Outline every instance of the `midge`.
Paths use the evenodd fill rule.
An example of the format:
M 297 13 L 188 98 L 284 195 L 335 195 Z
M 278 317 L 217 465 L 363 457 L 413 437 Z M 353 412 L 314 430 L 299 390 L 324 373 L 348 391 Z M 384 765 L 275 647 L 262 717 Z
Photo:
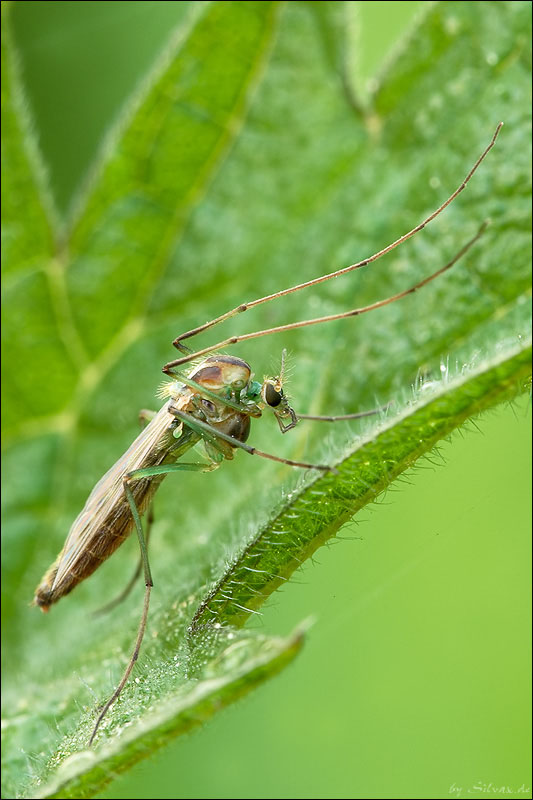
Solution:
M 146 626 L 152 581 L 146 545 L 151 518 L 148 514 L 146 537 L 140 518 L 149 511 L 154 493 L 166 474 L 183 470 L 205 472 L 215 469 L 225 460 L 233 459 L 235 449 L 299 468 L 329 471 L 331 467 L 286 459 L 259 450 L 246 444 L 252 419 L 260 417 L 265 409 L 272 411 L 283 434 L 292 429 L 303 419 L 330 421 L 353 419 L 373 413 L 380 409 L 332 417 L 313 416 L 296 413 L 284 394 L 284 352 L 279 375 L 255 382 L 249 364 L 239 358 L 214 352 L 239 342 L 274 333 L 362 314 L 396 301 L 421 288 L 448 270 L 472 247 L 486 229 L 486 222 L 482 224 L 477 234 L 443 267 L 404 291 L 369 305 L 333 315 L 305 320 L 229 338 L 192 353 L 183 345 L 183 341 L 255 306 L 339 276 L 373 262 L 411 237 L 441 213 L 465 187 L 494 144 L 503 123 L 499 123 L 491 140 L 462 183 L 438 209 L 413 229 L 380 251 L 362 261 L 331 273 L 241 305 L 223 315 L 179 336 L 173 344 L 185 354 L 165 365 L 162 370 L 174 378 L 161 390 L 167 401 L 159 412 L 140 412 L 147 424 L 129 448 L 94 487 L 83 509 L 73 523 L 62 550 L 36 589 L 34 603 L 45 611 L 96 570 L 135 529 L 139 541 L 141 557 L 136 574 L 124 592 L 108 608 L 125 597 L 142 569 L 146 586 L 143 610 L 133 652 L 122 678 L 113 694 L 99 713 L 89 744 L 93 741 L 102 719 L 120 694 L 137 659 Z M 183 455 L 201 443 L 203 461 L 182 462 Z M 195 359 L 195 364 L 185 374 L 175 369 Z

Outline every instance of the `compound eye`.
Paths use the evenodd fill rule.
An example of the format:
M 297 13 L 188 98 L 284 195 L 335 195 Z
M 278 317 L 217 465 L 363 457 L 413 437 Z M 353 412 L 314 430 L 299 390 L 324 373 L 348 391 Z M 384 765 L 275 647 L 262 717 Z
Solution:
M 264 395 L 265 402 L 271 407 L 276 407 L 281 403 L 283 395 L 282 392 L 277 391 L 271 383 L 267 383 L 265 386 Z

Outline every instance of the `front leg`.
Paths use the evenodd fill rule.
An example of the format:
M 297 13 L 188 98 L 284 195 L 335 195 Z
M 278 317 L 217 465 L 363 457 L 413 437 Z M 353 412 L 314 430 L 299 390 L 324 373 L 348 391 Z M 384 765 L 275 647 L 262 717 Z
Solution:
M 375 415 L 381 412 L 385 412 L 394 405 L 394 401 L 390 401 L 389 403 L 374 409 L 342 415 L 329 416 L 298 414 L 298 420 L 324 421 L 331 422 L 355 420 L 369 416 Z
M 257 455 L 261 457 L 291 466 L 307 469 L 315 469 L 327 472 L 336 472 L 335 468 L 325 465 L 319 465 L 295 461 L 276 456 L 257 449 L 248 445 L 236 438 L 229 435 L 185 412 L 169 406 L 169 411 L 186 425 L 198 434 L 203 439 L 208 441 L 220 450 L 221 441 L 227 442 L 233 447 L 237 447 L 252 455 Z

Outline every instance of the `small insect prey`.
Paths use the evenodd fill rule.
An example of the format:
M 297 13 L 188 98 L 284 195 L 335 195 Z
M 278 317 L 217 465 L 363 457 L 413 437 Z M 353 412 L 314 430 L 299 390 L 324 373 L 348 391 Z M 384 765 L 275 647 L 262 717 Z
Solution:
M 375 413 L 381 409 L 324 417 L 300 414 L 291 407 L 283 391 L 285 354 L 283 353 L 280 375 L 254 381 L 250 365 L 240 358 L 220 354 L 220 350 L 240 342 L 279 332 L 363 314 L 396 301 L 418 290 L 450 269 L 479 239 L 486 227 L 484 222 L 475 236 L 463 246 L 449 262 L 435 272 L 399 293 L 369 305 L 332 315 L 295 322 L 226 339 L 191 353 L 182 342 L 234 316 L 258 305 L 340 276 L 371 263 L 401 244 L 423 228 L 443 211 L 465 187 L 494 144 L 501 128 L 500 122 L 491 140 L 462 183 L 438 209 L 413 229 L 380 251 L 358 263 L 238 306 L 221 316 L 180 335 L 173 343 L 184 355 L 162 367 L 173 379 L 165 388 L 167 402 L 150 420 L 128 449 L 94 487 L 83 509 L 73 523 L 63 548 L 36 588 L 34 603 L 44 611 L 73 590 L 76 585 L 91 575 L 135 529 L 139 542 L 141 558 L 136 575 L 143 571 L 146 589 L 143 609 L 133 653 L 119 684 L 98 715 L 90 740 L 92 744 L 101 721 L 122 690 L 137 659 L 146 627 L 152 582 L 145 536 L 140 518 L 146 513 L 149 529 L 151 500 L 166 474 L 181 471 L 209 472 L 233 457 L 236 449 L 297 468 L 330 471 L 330 466 L 286 459 L 260 450 L 247 444 L 252 418 L 259 418 L 267 408 L 274 414 L 282 433 L 289 431 L 301 420 L 337 421 L 357 418 Z M 183 461 L 184 455 L 200 442 L 204 445 L 206 461 Z M 176 369 L 195 359 L 195 364 L 184 373 Z M 123 599 L 133 584 L 133 580 L 118 599 Z

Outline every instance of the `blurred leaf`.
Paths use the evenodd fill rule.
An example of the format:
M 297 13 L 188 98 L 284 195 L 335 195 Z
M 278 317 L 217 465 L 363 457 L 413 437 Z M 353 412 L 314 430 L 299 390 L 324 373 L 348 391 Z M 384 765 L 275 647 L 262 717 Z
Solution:
M 12 196 L 6 208 L 11 262 L 4 292 L 6 469 L 3 603 L 6 671 L 6 792 L 32 795 L 44 779 L 85 797 L 97 790 L 102 769 L 125 767 L 183 728 L 179 703 L 192 704 L 206 672 L 226 685 L 224 704 L 257 679 L 254 638 L 229 628 L 220 637 L 241 636 L 246 660 L 228 670 L 212 640 L 211 613 L 240 624 L 264 599 L 321 542 L 465 418 L 521 390 L 525 385 L 529 331 L 529 3 L 433 3 L 368 102 L 357 101 L 343 62 L 355 45 L 340 40 L 352 3 L 198 3 L 105 142 L 91 180 L 77 200 L 65 229 L 52 236 L 43 182 L 10 55 L 5 72 L 6 157 L 3 170 Z M 253 444 L 288 457 L 339 463 L 339 473 L 304 484 L 286 469 L 240 456 L 210 477 L 186 475 L 167 481 L 158 494 L 152 560 L 156 591 L 137 684 L 132 680 L 108 716 L 94 755 L 76 756 L 56 778 L 55 769 L 87 740 L 94 718 L 94 703 L 108 696 L 133 643 L 140 597 L 101 625 L 88 625 L 85 616 L 124 583 L 125 550 L 136 559 L 133 541 L 45 620 L 26 606 L 41 573 L 55 555 L 90 488 L 135 436 L 136 409 L 150 406 L 173 336 L 240 303 L 361 259 L 388 244 L 434 210 L 462 180 L 501 119 L 506 123 L 496 146 L 467 189 L 441 217 L 409 243 L 364 271 L 234 319 L 222 336 L 363 305 L 410 286 L 449 260 L 487 217 L 493 222 L 483 238 L 450 273 L 410 298 L 369 315 L 247 344 L 238 352 L 259 370 L 275 370 L 282 347 L 293 348 L 295 368 L 291 386 L 297 411 L 344 414 L 395 399 L 395 415 L 377 424 L 330 429 L 303 423 L 279 444 L 275 422 L 254 426 Z M 277 669 L 294 646 L 262 638 L 266 653 L 260 678 Z M 194 638 L 184 634 L 195 613 L 202 624 Z M 424 392 L 413 405 L 409 387 L 418 381 Z M 168 701 L 171 714 L 162 722 L 157 710 Z M 210 712 L 220 700 L 216 692 L 206 700 Z
M 72 369 L 67 348 L 61 337 L 61 324 L 55 313 L 54 270 L 53 259 L 55 247 L 53 225 L 54 211 L 47 187 L 45 171 L 41 162 L 21 87 L 17 61 L 12 51 L 8 24 L 2 24 L 2 265 L 4 284 L 4 307 L 9 308 L 3 318 L 2 351 L 7 363 L 20 365 L 33 356 L 32 371 L 38 383 L 46 383 L 51 377 L 58 390 L 71 382 L 69 373 Z M 9 381 L 2 382 L 4 421 L 7 426 L 23 413 L 34 414 L 36 409 L 24 387 L 26 380 L 20 372 L 12 370 Z M 40 397 L 38 405 L 41 414 L 54 409 L 46 395 Z M 2 22 L 7 14 L 7 7 L 2 6 Z M 39 358 L 35 358 L 38 344 Z
M 21 87 L 18 66 L 12 50 L 8 24 L 2 26 L 2 161 L 3 167 L 2 194 L 2 241 L 5 275 L 34 270 L 52 256 L 54 250 L 53 233 L 49 217 L 53 215 L 42 165 L 40 161 Z M 2 22 L 7 12 L 4 3 L 2 9 Z

